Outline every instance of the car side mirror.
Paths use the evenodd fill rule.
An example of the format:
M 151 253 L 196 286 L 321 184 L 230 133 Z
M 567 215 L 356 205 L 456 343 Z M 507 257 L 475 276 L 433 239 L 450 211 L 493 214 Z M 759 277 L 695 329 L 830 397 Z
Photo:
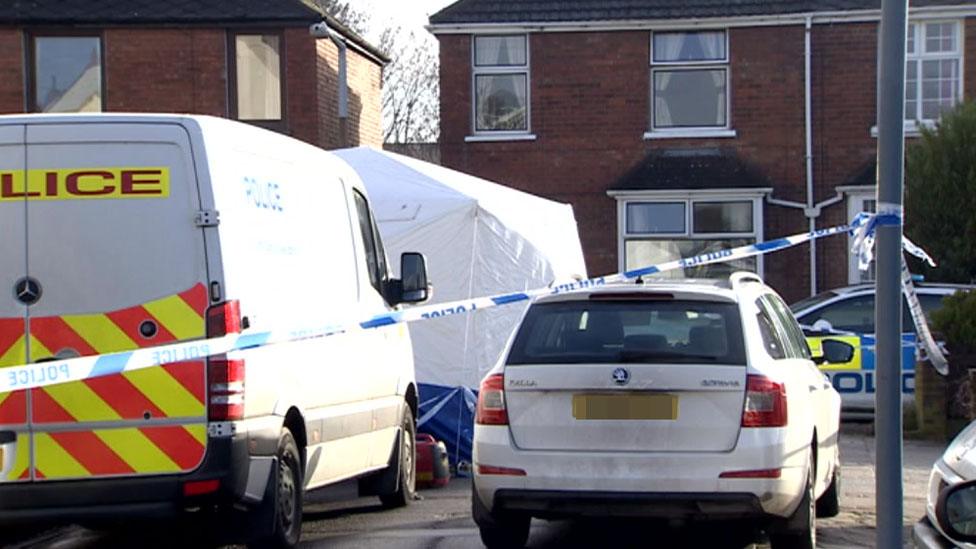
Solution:
M 823 355 L 813 359 L 818 365 L 827 364 L 841 364 L 850 362 L 853 358 L 855 350 L 853 346 L 848 343 L 842 341 L 831 339 L 822 339 L 821 344 Z
M 429 297 L 429 288 L 428 284 L 426 262 L 425 258 L 422 254 L 413 252 L 406 252 L 401 255 L 401 267 L 400 271 L 401 277 L 401 288 L 400 297 L 397 301 L 401 303 L 418 303 L 426 301 Z
M 963 542 L 976 542 L 976 481 L 969 481 L 944 488 L 938 497 L 935 514 L 939 527 L 953 540 Z

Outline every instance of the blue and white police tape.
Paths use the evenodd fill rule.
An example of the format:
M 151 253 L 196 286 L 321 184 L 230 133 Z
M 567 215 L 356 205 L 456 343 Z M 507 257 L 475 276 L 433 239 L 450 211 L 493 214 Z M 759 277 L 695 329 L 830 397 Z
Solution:
M 852 252 L 858 259 L 858 266 L 861 271 L 867 271 L 874 259 L 874 247 L 876 228 L 880 226 L 901 226 L 903 219 L 903 208 L 899 205 L 880 202 L 875 215 L 859 215 L 852 224 Z M 940 374 L 948 375 L 948 364 L 941 347 L 937 343 L 932 335 L 916 292 L 910 271 L 903 256 L 901 266 L 901 277 L 902 289 L 916 330 L 918 343 L 925 356 Z M 929 254 L 902 234 L 902 246 L 904 251 L 921 259 L 934 268 L 936 264 Z
M 531 300 L 536 297 L 562 293 L 631 280 L 673 270 L 747 258 L 782 250 L 816 239 L 847 233 L 871 222 L 872 214 L 860 214 L 851 225 L 833 227 L 725 250 L 721 250 L 615 274 L 528 291 L 421 306 L 380 314 L 360 321 L 289 330 L 233 334 L 211 339 L 192 341 L 122 352 L 23 365 L 0 369 L 0 393 L 41 387 L 104 376 L 276 344 L 319 338 L 361 329 L 370 329 L 464 313 Z

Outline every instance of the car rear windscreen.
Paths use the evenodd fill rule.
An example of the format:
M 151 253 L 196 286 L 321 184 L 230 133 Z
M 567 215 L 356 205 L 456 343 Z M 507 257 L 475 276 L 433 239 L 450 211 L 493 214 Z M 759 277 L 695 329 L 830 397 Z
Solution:
M 536 304 L 530 308 L 520 327 L 507 360 L 508 365 L 531 364 L 629 363 L 746 365 L 739 311 L 736 304 L 687 300 L 635 300 L 631 301 L 573 301 Z

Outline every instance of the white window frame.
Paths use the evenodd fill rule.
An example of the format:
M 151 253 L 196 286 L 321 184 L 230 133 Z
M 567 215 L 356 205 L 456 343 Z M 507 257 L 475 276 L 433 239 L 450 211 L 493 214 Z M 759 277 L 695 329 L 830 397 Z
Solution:
M 731 126 L 731 105 L 732 101 L 731 78 L 730 34 L 728 28 L 705 28 L 701 29 L 664 30 L 651 32 L 649 43 L 649 91 L 648 130 L 644 135 L 644 139 L 691 138 L 712 138 L 735 137 L 736 133 Z M 655 73 L 664 70 L 670 71 L 683 70 L 701 70 L 703 69 L 719 69 L 725 71 L 725 124 L 721 126 L 677 127 L 663 127 L 659 128 L 654 125 L 655 88 L 654 81 Z M 725 41 L 724 60 L 685 61 L 654 61 L 654 36 L 655 32 L 663 34 L 674 34 L 704 32 L 723 32 Z
M 873 201 L 877 199 L 875 186 L 866 186 L 864 187 L 853 187 L 845 189 L 847 196 L 847 204 L 848 222 L 852 221 L 858 213 L 866 210 L 864 202 L 869 200 Z M 858 267 L 858 258 L 849 250 L 853 239 L 849 236 L 847 249 L 849 272 L 848 279 L 848 283 L 852 285 L 869 282 L 875 280 L 870 275 L 867 277 L 862 277 L 862 273 Z
M 617 200 L 617 222 L 618 268 L 620 272 L 626 271 L 626 241 L 631 240 L 731 239 L 754 239 L 756 243 L 764 241 L 764 229 L 763 205 L 765 196 L 773 190 L 768 188 L 759 189 L 712 189 L 677 191 L 612 191 L 608 193 Z M 752 202 L 753 224 L 753 232 L 725 233 L 694 233 L 693 228 L 693 203 Z M 680 233 L 637 234 L 628 232 L 626 222 L 627 205 L 631 203 L 674 203 L 683 201 L 686 205 L 685 230 Z M 764 257 L 759 255 L 756 263 L 757 273 L 762 277 L 764 270 Z
M 531 131 L 531 58 L 530 37 L 529 33 L 498 33 L 472 34 L 471 39 L 471 56 L 470 60 L 471 72 L 471 102 L 470 121 L 471 135 L 465 138 L 465 142 L 490 141 L 516 141 L 533 140 L 537 138 Z M 526 84 L 526 130 L 479 130 L 477 126 L 477 111 L 478 107 L 477 84 L 477 78 L 484 75 L 524 75 Z M 485 66 L 478 66 L 476 62 L 477 50 L 477 39 L 488 37 L 522 37 L 525 44 L 525 65 Z
M 914 44 L 916 53 L 908 53 L 906 44 L 906 61 L 917 61 L 937 59 L 959 59 L 959 81 L 956 100 L 956 104 L 964 100 L 965 96 L 965 28 L 964 19 L 930 19 L 920 18 L 909 21 L 908 25 L 915 28 Z M 939 53 L 931 54 L 919 53 L 919 45 L 924 43 L 925 25 L 930 24 L 944 24 L 946 23 L 954 24 L 956 31 L 956 41 L 957 51 L 952 53 Z M 919 117 L 914 119 L 904 118 L 904 131 L 907 137 L 916 137 L 920 135 L 921 128 L 934 128 L 937 120 L 920 118 L 922 106 L 921 81 L 920 63 L 917 84 L 917 95 L 916 115 Z M 878 127 L 873 125 L 869 133 L 874 139 L 878 137 Z M 907 66 L 906 68 L 906 87 L 907 85 Z
M 919 20 L 909 22 L 910 27 L 914 28 L 914 53 L 906 53 L 906 61 L 914 61 L 918 63 L 917 75 L 916 116 L 913 120 L 906 118 L 906 122 L 929 124 L 937 120 L 922 118 L 922 62 L 928 60 L 958 60 L 959 66 L 957 94 L 954 105 L 959 103 L 964 96 L 964 39 L 963 26 L 959 20 Z M 929 53 L 924 51 L 927 26 L 933 24 L 950 24 L 954 27 L 956 51 L 951 52 L 943 52 Z M 907 84 L 907 68 L 906 70 L 906 86 Z

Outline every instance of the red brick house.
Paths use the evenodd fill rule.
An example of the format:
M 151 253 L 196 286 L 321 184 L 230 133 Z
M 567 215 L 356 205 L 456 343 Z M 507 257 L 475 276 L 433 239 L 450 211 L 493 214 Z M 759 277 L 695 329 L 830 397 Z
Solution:
M 310 26 L 325 20 L 322 12 L 301 0 L 200 0 L 172 2 L 141 0 L 34 0 L 30 2 L 3 2 L 0 8 L 0 113 L 105 111 L 197 113 L 233 118 L 264 126 L 326 148 L 366 144 L 382 146 L 380 81 L 382 68 L 387 60 L 377 49 L 333 19 L 325 18 L 335 40 L 311 35 Z M 340 45 L 346 50 L 348 94 L 347 143 L 341 143 L 338 110 Z
M 611 3 L 598 0 L 461 0 L 431 17 L 431 30 L 441 42 L 441 138 L 442 164 L 574 205 L 590 273 L 600 274 L 843 223 L 856 212 L 873 207 L 876 146 L 876 55 L 880 0 L 789 0 L 762 2 L 751 0 L 629 0 Z M 910 10 L 905 124 L 909 137 L 976 89 L 976 1 L 914 0 Z M 846 239 L 837 237 L 734 265 L 757 270 L 790 300 L 863 279 L 848 256 Z M 721 274 L 731 267 L 723 265 L 700 269 L 698 275 Z

